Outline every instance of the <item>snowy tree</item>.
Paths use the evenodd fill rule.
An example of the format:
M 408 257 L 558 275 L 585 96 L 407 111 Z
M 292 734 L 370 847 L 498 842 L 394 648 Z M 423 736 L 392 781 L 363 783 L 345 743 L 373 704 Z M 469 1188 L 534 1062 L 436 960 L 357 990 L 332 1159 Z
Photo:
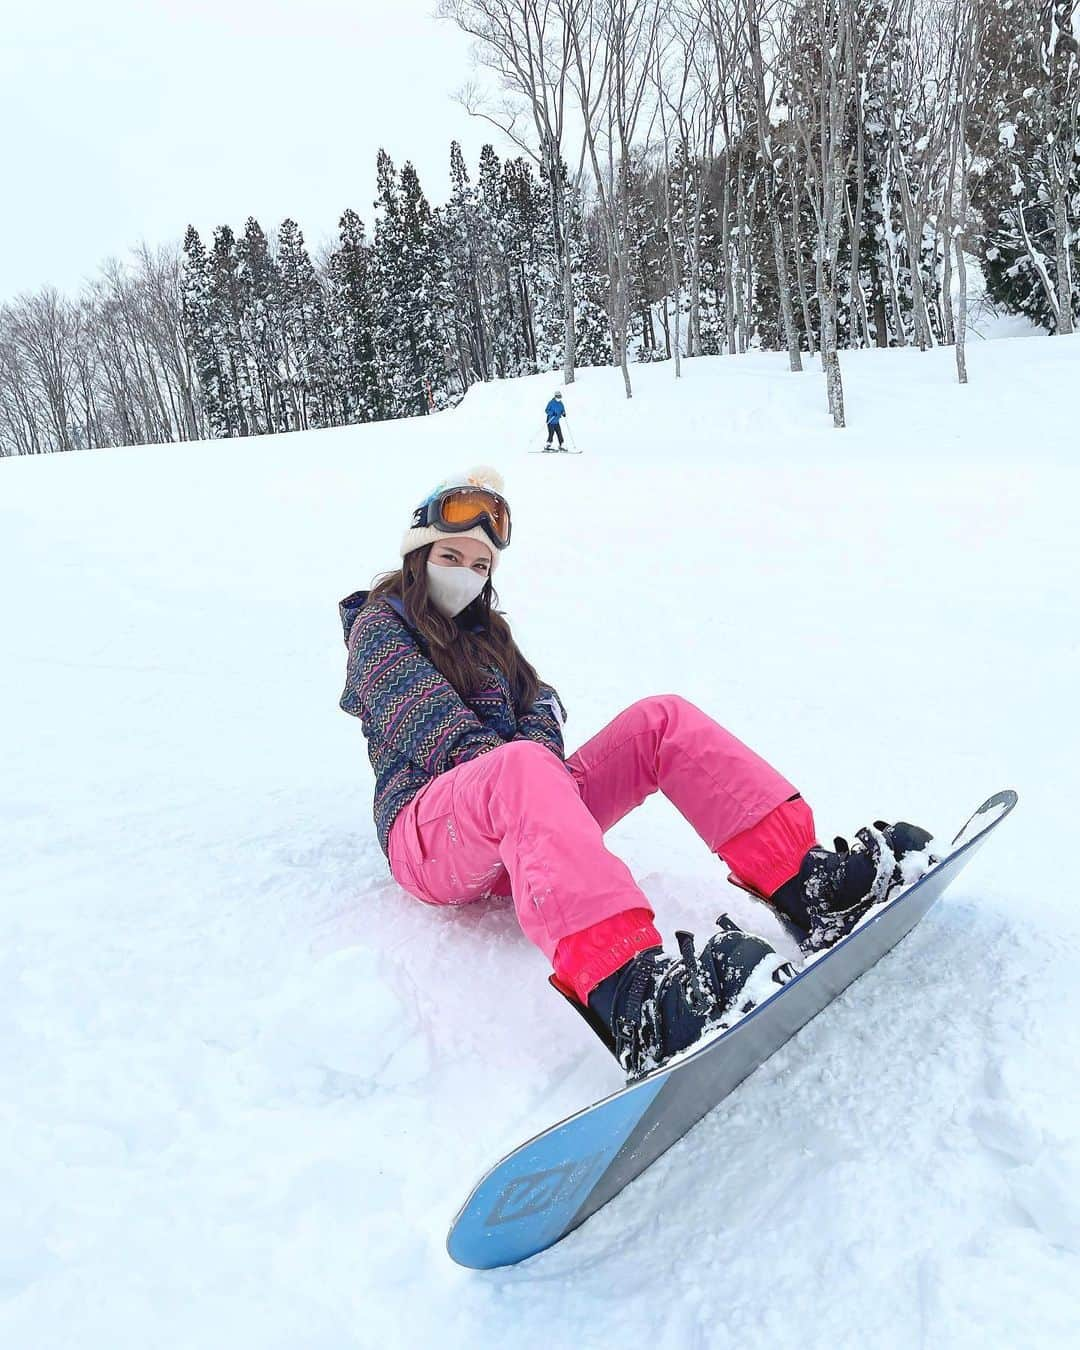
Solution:
M 445 308 L 443 262 L 438 249 L 438 229 L 412 164 L 405 163 L 399 178 L 389 157 L 381 150 L 378 157 L 378 187 L 375 256 L 378 285 L 379 343 L 384 356 L 395 414 L 423 414 L 445 404 L 462 389 L 459 381 L 449 382 L 445 357 L 451 319 Z
M 261 415 L 257 430 L 270 432 L 287 430 L 298 423 L 290 421 L 285 401 L 284 334 L 279 308 L 281 280 L 266 237 L 257 220 L 250 216 L 237 246 L 243 293 L 242 325 L 246 350 L 253 367 L 260 395 Z
M 564 314 L 565 295 L 561 260 L 556 248 L 551 220 L 552 195 L 534 171 L 530 160 L 519 156 L 504 162 L 501 173 L 499 232 L 492 238 L 511 276 L 513 328 L 506 338 L 512 346 L 501 353 L 501 362 L 509 373 L 524 374 L 561 365 L 565 371 L 565 342 L 567 330 Z M 486 195 L 494 190 L 494 177 L 485 170 L 486 156 L 495 154 L 488 145 L 481 155 L 481 175 Z M 571 210 L 569 193 L 559 196 L 565 211 Z
M 486 258 L 496 223 L 482 217 L 476 193 L 471 183 L 459 143 L 455 141 L 451 146 L 450 161 L 451 193 L 448 203 L 436 214 L 440 227 L 453 335 L 457 356 L 459 376 L 464 387 L 477 379 L 488 380 L 493 375 L 492 340 L 489 324 L 496 316 L 491 313 Z
M 230 436 L 236 434 L 238 425 L 235 409 L 234 385 L 229 380 L 226 351 L 219 332 L 218 306 L 210 257 L 197 230 L 189 225 L 184 241 L 183 319 L 184 329 L 201 391 L 204 410 L 211 436 Z
M 1080 166 L 1077 159 L 1078 123 L 1077 43 L 1072 29 L 1075 5 L 1044 2 L 1030 8 L 1000 0 L 987 0 L 987 27 L 979 73 L 981 92 L 968 132 L 981 156 L 972 174 L 972 199 L 983 220 L 984 271 L 990 296 L 1010 310 L 1024 314 L 1051 331 L 1071 332 L 1079 313 L 1072 275 L 1080 260 L 1075 222 L 1080 215 Z
M 568 189 L 572 186 L 565 171 L 566 118 L 571 66 L 570 26 L 577 0 L 440 0 L 439 11 L 477 40 L 476 61 L 494 73 L 507 100 L 494 109 L 471 87 L 462 99 L 470 112 L 492 123 L 535 164 L 550 195 L 550 208 L 546 215 L 561 291 L 563 383 L 569 385 L 574 381 L 575 346 L 573 272 L 568 227 Z
M 277 269 L 279 280 L 279 313 L 284 342 L 285 386 L 294 426 L 298 429 L 333 424 L 333 403 L 331 391 L 331 373 L 334 365 L 330 352 L 330 331 L 325 294 L 306 248 L 302 232 L 296 222 L 287 218 L 278 230 Z
M 576 191 L 568 200 L 568 226 L 575 281 L 575 328 L 578 364 L 586 366 L 611 364 L 613 359 L 610 323 L 608 313 L 610 282 L 604 264 L 603 238 L 599 222 L 588 217 L 582 209 L 579 195 Z
M 377 321 L 371 251 L 366 241 L 363 222 L 355 212 L 346 209 L 339 222 L 339 246 L 330 257 L 328 268 L 330 318 L 336 362 L 337 378 L 343 403 L 343 421 L 362 422 L 377 420 L 389 415 L 389 407 L 376 348 L 376 329 Z

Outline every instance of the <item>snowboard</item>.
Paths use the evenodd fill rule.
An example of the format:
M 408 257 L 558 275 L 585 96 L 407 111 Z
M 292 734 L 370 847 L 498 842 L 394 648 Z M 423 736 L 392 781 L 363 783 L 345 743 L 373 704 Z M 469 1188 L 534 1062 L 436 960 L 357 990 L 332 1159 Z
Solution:
M 913 928 L 1017 803 L 1017 793 L 1005 789 L 984 802 L 957 835 L 949 849 L 922 877 L 870 911 L 847 936 L 809 959 L 797 975 L 727 1029 L 714 1032 L 667 1065 L 561 1121 L 508 1154 L 480 1180 L 453 1221 L 446 1244 L 451 1258 L 463 1266 L 482 1270 L 517 1263 L 557 1243 L 617 1195 L 849 985 L 871 967 Z

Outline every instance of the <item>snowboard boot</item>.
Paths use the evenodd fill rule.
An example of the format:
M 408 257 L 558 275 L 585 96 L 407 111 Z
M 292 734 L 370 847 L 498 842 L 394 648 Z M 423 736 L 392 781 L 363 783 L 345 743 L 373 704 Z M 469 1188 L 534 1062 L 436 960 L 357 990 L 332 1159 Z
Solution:
M 631 1079 L 644 1075 L 696 1042 L 705 1028 L 707 1019 L 705 1004 L 696 999 L 683 961 L 665 954 L 662 949 L 654 948 L 640 953 L 597 985 L 588 997 L 588 1019 Z
M 641 952 L 594 988 L 585 1007 L 566 995 L 619 1061 L 631 1081 L 657 1069 L 681 1051 L 693 1046 L 705 1031 L 726 1026 L 768 996 L 796 973 L 763 939 L 743 933 L 725 914 L 717 922 L 722 930 L 707 941 L 699 957 L 695 952 L 692 933 L 676 933 L 681 955 L 673 958 L 657 947 Z M 552 984 L 566 993 L 553 977 Z
M 933 864 L 940 860 L 929 849 L 933 836 L 924 829 L 903 821 L 891 824 L 876 820 L 873 827 L 882 833 L 897 862 L 897 870 L 894 874 L 894 881 L 907 885 L 916 880 Z M 916 858 L 911 855 L 924 855 Z
M 744 932 L 725 912 L 715 920 L 719 931 L 707 941 L 699 957 L 695 958 L 692 935 L 681 932 L 676 934 L 685 963 L 693 981 L 696 973 L 703 982 L 710 1002 L 709 1024 L 719 1026 L 729 1025 L 768 997 L 796 974 L 793 966 L 780 960 L 775 951 L 764 938 Z
M 797 874 L 769 897 L 769 902 L 799 930 L 801 949 L 808 954 L 825 949 L 847 934 L 871 907 L 884 901 L 897 886 L 910 883 L 925 870 L 921 860 L 905 863 L 910 855 L 923 853 L 932 838 L 926 831 L 902 821 L 892 825 L 879 821 L 858 831 L 852 844 L 837 836 L 832 853 L 818 844 L 808 851 Z M 933 862 L 932 855 L 926 854 L 925 862 Z

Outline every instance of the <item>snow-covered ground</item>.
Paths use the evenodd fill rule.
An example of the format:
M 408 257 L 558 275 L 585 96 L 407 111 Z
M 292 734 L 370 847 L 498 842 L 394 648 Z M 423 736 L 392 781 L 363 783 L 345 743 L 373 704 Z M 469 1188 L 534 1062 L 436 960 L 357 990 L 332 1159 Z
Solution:
M 529 455 L 552 376 L 476 388 L 456 411 L 428 419 L 261 440 L 0 462 L 0 812 L 0 1343 L 23 1350 L 348 1350 L 352 1347 L 979 1347 L 1065 1346 L 1080 1326 L 1080 1142 L 1077 840 L 1080 536 L 1076 414 L 1080 337 L 970 342 L 971 385 L 955 385 L 951 351 L 845 354 L 849 429 L 831 429 L 818 370 L 792 377 L 779 354 L 708 360 L 637 369 L 632 403 L 612 370 L 588 370 L 565 393 L 580 457 Z M 806 792 L 825 838 L 878 817 L 908 816 L 949 836 L 992 790 L 1017 787 L 1021 806 L 914 934 L 629 1189 L 558 1247 L 516 1268 L 477 1275 L 452 1265 L 442 1247 L 448 1222 L 478 1175 L 510 1146 L 620 1084 L 617 1066 L 546 984 L 546 965 L 497 902 L 443 912 L 414 902 L 390 880 L 370 822 L 371 780 L 359 724 L 337 710 L 345 661 L 335 602 L 393 564 L 411 506 L 445 473 L 480 461 L 501 467 L 515 511 L 515 539 L 498 573 L 500 595 L 524 649 L 567 702 L 571 748 L 638 696 L 673 691 L 695 700 L 771 759 Z M 707 930 L 722 907 L 773 938 L 777 930 L 663 799 L 653 799 L 609 835 L 654 902 L 662 928 Z

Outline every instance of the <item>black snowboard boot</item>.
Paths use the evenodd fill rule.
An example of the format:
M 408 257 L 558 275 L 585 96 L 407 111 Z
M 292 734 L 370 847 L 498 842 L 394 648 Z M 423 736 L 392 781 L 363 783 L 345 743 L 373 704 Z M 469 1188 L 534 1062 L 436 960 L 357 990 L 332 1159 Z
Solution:
M 705 1028 L 708 1015 L 703 1001 L 696 1000 L 683 962 L 664 953 L 659 947 L 636 954 L 628 963 L 602 981 L 589 995 L 590 1021 L 631 1079 L 645 1074 L 697 1041 Z
M 929 865 L 938 860 L 929 849 L 933 836 L 925 830 L 902 820 L 891 824 L 881 821 L 874 821 L 874 828 L 882 833 L 900 868 L 901 875 L 896 880 L 914 881 Z M 924 861 L 926 866 L 915 868 L 915 875 L 907 877 L 903 874 L 908 870 L 901 865 L 911 854 L 927 853 Z
M 724 914 L 718 921 L 722 930 L 709 939 L 699 956 L 695 955 L 693 934 L 678 932 L 681 957 L 671 957 L 656 947 L 640 953 L 598 985 L 590 994 L 587 1009 L 572 1001 L 615 1056 L 631 1080 L 659 1068 L 674 1055 L 692 1046 L 706 1030 L 725 1026 L 761 1001 L 794 974 L 792 967 L 780 961 L 772 947 L 762 939 L 745 934 Z
M 893 888 L 914 880 L 922 868 L 903 865 L 909 855 L 923 853 L 932 838 L 926 831 L 902 821 L 892 825 L 880 821 L 858 831 L 852 844 L 837 836 L 833 853 L 817 844 L 804 857 L 799 872 L 768 899 L 799 931 L 802 949 L 808 953 L 823 950 L 845 936 L 871 907 L 887 899 Z M 934 859 L 927 853 L 926 863 Z
M 726 914 L 721 914 L 716 921 L 719 931 L 707 941 L 699 957 L 694 957 L 692 934 L 676 933 L 692 981 L 696 970 L 704 983 L 710 1003 L 710 1025 L 728 1025 L 763 1001 L 796 974 L 794 967 L 780 959 L 766 939 L 745 932 Z

